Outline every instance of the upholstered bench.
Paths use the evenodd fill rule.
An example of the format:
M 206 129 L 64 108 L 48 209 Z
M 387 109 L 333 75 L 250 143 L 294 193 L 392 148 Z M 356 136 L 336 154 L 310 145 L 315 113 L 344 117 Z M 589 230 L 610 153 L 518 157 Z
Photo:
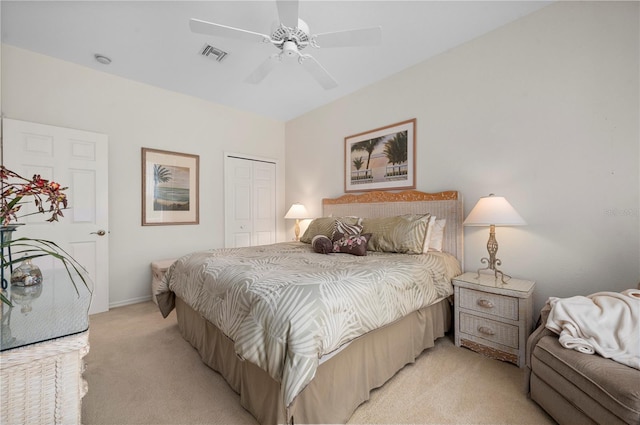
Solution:
M 548 304 L 542 311 L 540 325 L 528 338 L 526 358 L 527 385 L 531 399 L 537 403 L 560 424 L 640 424 L 640 370 L 625 365 L 596 354 L 586 354 L 570 349 L 564 348 L 559 342 L 557 335 L 544 326 L 550 310 Z
M 161 281 L 169 267 L 176 261 L 175 257 L 174 259 L 168 259 L 155 261 L 151 263 L 152 278 L 151 285 L 152 298 L 153 302 L 157 304 L 156 294 L 156 289 L 158 288 Z

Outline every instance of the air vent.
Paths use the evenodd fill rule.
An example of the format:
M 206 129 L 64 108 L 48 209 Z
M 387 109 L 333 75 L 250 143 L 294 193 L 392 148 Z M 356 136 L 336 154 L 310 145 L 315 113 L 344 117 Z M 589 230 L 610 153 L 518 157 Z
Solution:
M 228 53 L 220 49 L 210 45 L 206 44 L 202 48 L 199 53 L 203 56 L 208 57 L 214 59 L 220 63 L 228 54 Z

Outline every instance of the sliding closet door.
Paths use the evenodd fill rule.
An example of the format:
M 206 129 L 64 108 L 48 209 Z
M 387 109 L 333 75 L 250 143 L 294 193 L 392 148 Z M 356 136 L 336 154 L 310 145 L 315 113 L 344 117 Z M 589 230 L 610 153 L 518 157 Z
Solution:
M 225 154 L 225 244 L 226 248 L 270 244 L 276 242 L 276 163 L 268 160 L 259 160 L 231 154 Z

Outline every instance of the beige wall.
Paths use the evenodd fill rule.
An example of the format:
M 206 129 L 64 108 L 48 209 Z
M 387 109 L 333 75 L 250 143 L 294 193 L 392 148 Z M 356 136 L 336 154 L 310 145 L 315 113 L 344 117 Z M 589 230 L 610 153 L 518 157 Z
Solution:
M 537 280 L 536 303 L 538 308 L 549 295 L 564 296 L 636 286 L 640 279 L 639 54 L 638 2 L 561 2 L 285 124 L 254 115 L 134 82 L 16 48 L 2 45 L 2 111 L 6 117 L 105 133 L 110 137 L 110 299 L 112 306 L 149 298 L 149 262 L 198 249 L 223 246 L 222 164 L 224 150 L 280 160 L 279 187 L 278 204 L 280 217 L 291 202 L 302 201 L 312 213 L 319 215 L 321 198 L 343 194 L 343 149 L 345 136 L 417 117 L 417 188 L 424 191 L 461 190 L 468 213 L 479 197 L 492 192 L 506 197 L 530 224 L 523 228 L 498 228 L 499 256 L 507 273 Z M 165 149 L 201 155 L 200 226 L 140 226 L 140 147 Z M 468 228 L 465 232 L 466 269 L 475 270 L 486 253 L 487 228 Z M 279 240 L 290 239 L 294 223 L 279 221 Z
M 342 195 L 344 180 L 344 136 L 417 117 L 417 189 L 424 191 L 461 190 L 467 215 L 480 197 L 492 193 L 505 196 L 528 223 L 528 227 L 498 228 L 499 255 L 506 273 L 538 281 L 535 297 L 537 309 L 550 296 L 566 296 L 635 287 L 640 279 L 639 68 L 639 2 L 559 2 L 502 28 L 290 122 L 286 126 L 286 169 L 287 203 L 298 200 L 317 216 L 321 212 L 320 198 Z M 480 258 L 486 256 L 487 228 L 465 229 L 465 258 L 467 271 L 480 267 Z
M 109 135 L 110 302 L 112 306 L 150 298 L 150 262 L 157 259 L 170 258 L 200 249 L 224 246 L 223 153 L 227 151 L 276 159 L 282 164 L 277 177 L 279 190 L 284 187 L 284 124 L 279 122 L 135 82 L 3 44 L 2 49 L 2 111 L 5 117 L 103 133 Z M 200 225 L 141 226 L 141 147 L 148 147 L 200 155 Z M 285 214 L 284 189 L 277 192 L 280 218 Z M 284 237 L 284 219 L 278 222 L 279 240 Z

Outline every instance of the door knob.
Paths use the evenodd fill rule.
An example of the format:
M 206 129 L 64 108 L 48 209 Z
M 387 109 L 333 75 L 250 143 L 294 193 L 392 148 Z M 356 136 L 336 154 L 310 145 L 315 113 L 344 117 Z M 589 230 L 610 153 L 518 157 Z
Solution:
M 107 232 L 104 230 L 100 230 L 96 232 L 92 232 L 89 234 L 97 234 L 99 236 L 104 236 Z

